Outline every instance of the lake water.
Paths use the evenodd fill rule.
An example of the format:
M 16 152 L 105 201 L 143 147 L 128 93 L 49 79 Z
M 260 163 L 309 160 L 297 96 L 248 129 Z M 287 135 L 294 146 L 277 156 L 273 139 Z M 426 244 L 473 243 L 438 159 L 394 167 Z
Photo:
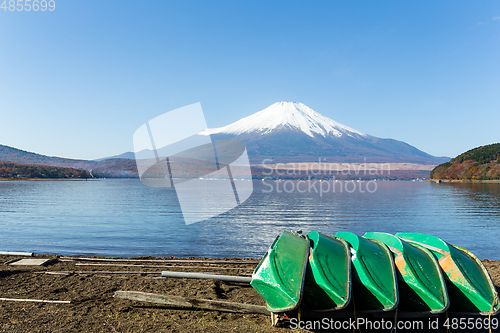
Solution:
M 315 230 L 331 235 L 338 231 L 350 231 L 361 235 L 368 231 L 395 232 L 419 232 L 432 234 L 473 251 L 480 258 L 500 260 L 500 184 L 484 184 L 409 182 L 331 182 L 329 191 L 320 191 L 317 184 L 293 181 L 254 181 L 254 193 L 245 203 L 226 213 L 202 222 L 185 226 L 175 191 L 168 188 L 154 188 L 143 186 L 138 179 L 108 179 L 93 181 L 0 181 L 0 250 L 71 255 L 136 256 L 259 257 L 263 255 L 275 237 L 284 230 Z M 216 192 L 211 200 L 218 201 Z

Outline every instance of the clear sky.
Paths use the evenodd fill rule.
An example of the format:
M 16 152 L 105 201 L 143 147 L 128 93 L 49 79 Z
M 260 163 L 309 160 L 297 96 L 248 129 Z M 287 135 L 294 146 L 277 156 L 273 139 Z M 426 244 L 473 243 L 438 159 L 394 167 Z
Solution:
M 170 110 L 200 101 L 209 127 L 221 127 L 265 108 L 277 101 L 298 101 L 341 123 L 374 136 L 402 140 L 433 155 L 453 157 L 471 148 L 500 141 L 500 1 L 251 1 L 239 0 L 227 1 L 105 0 L 55 0 L 55 11 L 21 12 L 0 9 L 0 143 L 29 151 L 64 157 L 91 159 L 114 155 L 133 150 L 132 134 L 146 121 Z

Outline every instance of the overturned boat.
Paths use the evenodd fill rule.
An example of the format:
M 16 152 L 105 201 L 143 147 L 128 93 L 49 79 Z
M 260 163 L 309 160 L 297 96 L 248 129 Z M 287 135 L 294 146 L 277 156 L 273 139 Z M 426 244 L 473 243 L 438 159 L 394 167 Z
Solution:
M 351 297 L 351 267 L 349 246 L 343 239 L 335 237 L 330 237 L 315 231 L 312 231 L 307 234 L 307 238 L 310 243 L 310 252 L 304 288 L 304 295 L 303 302 L 306 307 L 311 310 L 339 310 L 344 308 L 349 304 Z
M 436 313 L 441 313 L 447 310 L 449 305 L 449 300 L 445 283 L 438 264 L 436 260 L 428 250 L 410 244 L 391 234 L 375 232 L 365 233 L 364 237 L 378 240 L 387 245 L 394 255 L 394 261 L 397 268 L 397 274 L 399 282 L 400 301 L 399 308 L 406 311 L 416 311 Z
M 484 315 L 492 315 L 497 314 L 500 310 L 500 305 L 496 289 L 487 270 L 478 258 L 468 250 L 450 244 L 435 236 L 418 233 L 398 233 L 397 236 L 412 244 L 426 248 L 435 256 L 441 268 L 445 275 L 450 299 L 450 310 L 461 312 L 478 312 Z
M 353 276 L 353 297 L 357 308 L 361 310 L 386 311 L 390 311 L 395 309 L 399 302 L 399 294 L 393 257 L 390 251 L 384 244 L 377 240 L 371 240 L 349 232 L 338 232 L 335 236 L 344 239 L 350 246 L 350 251 L 352 256 Z
M 279 313 L 296 310 L 299 306 L 302 299 L 304 283 L 309 252 L 309 243 L 306 238 L 284 230 L 281 235 L 277 237 L 254 271 L 250 284 L 266 302 L 267 309 L 272 312 Z

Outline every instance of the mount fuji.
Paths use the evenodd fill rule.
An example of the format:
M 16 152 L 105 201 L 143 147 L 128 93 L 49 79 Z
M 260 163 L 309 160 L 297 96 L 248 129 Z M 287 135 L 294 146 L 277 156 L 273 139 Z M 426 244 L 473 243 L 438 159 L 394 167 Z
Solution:
M 245 144 L 252 164 L 260 164 L 267 159 L 275 163 L 292 162 L 318 162 L 319 158 L 323 162 L 350 162 L 355 163 L 366 162 L 440 164 L 449 158 L 432 156 L 404 142 L 392 139 L 379 138 L 356 130 L 324 116 L 299 102 L 278 102 L 266 108 L 226 126 L 218 128 L 208 129 L 199 134 L 204 135 L 209 135 L 216 140 L 223 140 L 232 139 L 240 141 Z

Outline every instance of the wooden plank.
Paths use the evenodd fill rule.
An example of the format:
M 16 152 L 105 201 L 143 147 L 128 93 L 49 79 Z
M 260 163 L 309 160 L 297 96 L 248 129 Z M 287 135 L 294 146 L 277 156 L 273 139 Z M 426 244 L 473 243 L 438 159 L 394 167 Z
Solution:
M 133 291 L 116 291 L 113 297 L 124 299 L 153 303 L 171 305 L 182 307 L 210 310 L 215 310 L 228 312 L 245 313 L 256 313 L 269 315 L 270 313 L 265 306 L 252 305 L 248 304 L 220 301 L 184 297 L 167 295 L 162 295 Z
M 67 276 L 71 274 L 68 272 L 56 272 L 46 271 L 45 274 L 52 275 L 63 275 Z M 42 272 L 34 272 L 37 273 L 44 273 Z
M 9 265 L 19 261 L 22 259 L 20 258 L 15 258 L 17 259 L 13 259 L 4 263 L 5 265 Z
M 30 258 L 28 259 L 22 258 L 24 259 L 18 259 L 12 260 L 4 264 L 12 265 L 16 265 L 37 266 L 46 266 L 50 264 L 58 261 L 59 260 L 55 258 L 49 259 L 50 258 L 34 259 Z
M 37 272 L 33 272 L 33 273 L 42 274 L 158 274 L 161 272 L 157 272 L 135 271 L 41 271 Z
M 235 282 L 250 283 L 252 279 L 251 277 L 241 276 L 230 276 L 226 275 L 210 274 L 194 272 L 188 272 L 166 271 L 161 272 L 162 277 L 175 278 L 203 279 L 209 279 L 223 281 L 231 282 Z
M 205 266 L 179 266 L 181 265 L 173 266 L 152 265 L 130 264 L 110 264 L 90 263 L 76 263 L 75 266 L 102 266 L 125 267 L 130 267 L 153 268 L 170 268 L 193 269 L 203 269 L 226 270 L 246 270 L 253 271 L 253 268 L 237 268 L 233 267 L 227 268 L 223 267 Z
M 155 260 L 157 259 L 117 259 L 97 258 L 75 257 L 60 257 L 61 261 L 93 261 L 116 262 L 153 262 L 176 263 L 196 263 L 219 264 L 250 264 L 254 265 L 258 264 L 260 260 L 256 259 L 245 259 L 232 261 L 218 260 L 181 259 Z
M 46 300 L 28 299 L 16 299 L 4 298 L 0 298 L 1 301 L 8 301 L 27 302 L 32 302 L 51 303 L 55 303 L 68 304 L 72 302 L 70 301 L 62 301 Z
M 34 254 L 30 252 L 18 252 L 4 251 L 0 251 L 0 255 L 4 255 L 21 256 L 28 256 L 32 257 Z

